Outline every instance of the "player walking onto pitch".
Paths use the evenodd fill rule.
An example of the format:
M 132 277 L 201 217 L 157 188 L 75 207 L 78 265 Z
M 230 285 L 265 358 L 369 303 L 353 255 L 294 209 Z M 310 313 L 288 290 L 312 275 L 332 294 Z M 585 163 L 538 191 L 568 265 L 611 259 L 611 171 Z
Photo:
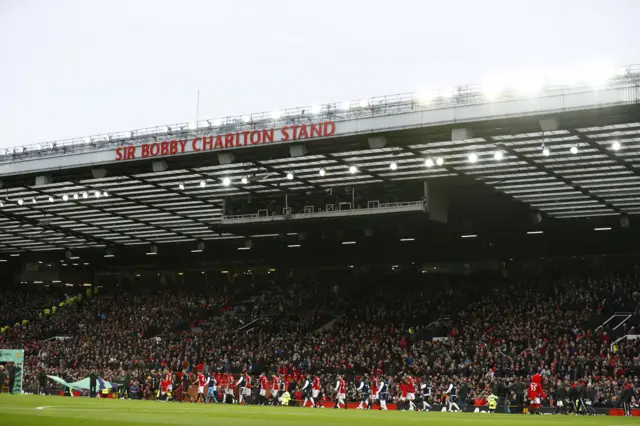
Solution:
M 201 399 L 204 404 L 205 402 L 205 394 L 204 392 L 205 386 L 207 382 L 207 378 L 202 372 L 198 372 L 197 376 L 197 380 L 192 384 L 197 384 L 198 388 L 198 390 L 196 398 L 195 403 L 198 403 Z
M 428 411 L 431 409 L 431 405 L 428 403 L 428 399 L 431 397 L 431 385 L 426 383 L 424 380 L 420 387 L 422 391 L 422 411 Z
M 380 410 L 382 410 L 386 411 L 387 409 L 386 403 L 389 395 L 388 384 L 388 383 L 383 377 L 379 382 L 378 393 L 376 399 L 378 399 L 380 403 Z
M 542 388 L 542 380 L 541 375 L 537 373 L 532 376 L 528 392 L 528 396 L 530 403 L 530 414 L 537 414 L 538 410 L 541 405 L 541 398 L 546 398 L 546 394 L 544 392 Z
M 314 407 L 315 406 L 313 398 L 311 395 L 312 386 L 311 377 L 308 373 L 305 379 L 304 385 L 303 385 L 302 389 L 302 393 L 304 397 L 304 401 L 302 405 L 302 408 L 306 406 L 307 402 L 311 401 L 312 407 Z
M 344 408 L 347 409 L 346 396 L 346 384 L 342 376 L 338 376 L 337 379 L 337 383 L 335 389 L 337 393 L 336 400 L 337 398 L 336 404 L 334 408 L 340 408 L 340 404 L 344 405 Z
M 370 391 L 368 379 L 368 375 L 364 374 L 366 375 L 360 379 L 358 386 L 356 390 L 360 392 L 361 397 L 359 406 L 356 408 L 361 410 L 364 409 L 369 409 L 370 405 L 369 399 L 370 397 Z
M 456 402 L 457 398 L 457 387 L 454 379 L 449 385 L 448 389 L 445 393 L 445 402 L 448 407 L 448 411 L 454 411 L 459 412 L 461 411 L 459 407 Z

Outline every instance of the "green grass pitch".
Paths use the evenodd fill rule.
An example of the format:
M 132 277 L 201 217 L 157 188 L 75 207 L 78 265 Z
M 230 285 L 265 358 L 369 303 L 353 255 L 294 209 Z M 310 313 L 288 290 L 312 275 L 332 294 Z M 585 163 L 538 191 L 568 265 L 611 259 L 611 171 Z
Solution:
M 341 410 L 285 407 L 268 407 L 166 403 L 154 401 L 128 401 L 108 399 L 100 400 L 52 396 L 11 395 L 3 394 L 0 398 L 0 426 L 76 426 L 102 426 L 106 425 L 129 426 L 160 425 L 185 425 L 282 426 L 326 425 L 330 424 L 375 426 L 380 425 L 434 425 L 502 426 L 519 425 L 593 425 L 612 426 L 632 424 L 640 424 L 640 418 L 609 417 L 603 416 L 586 417 L 566 416 L 533 416 L 467 413 L 416 412 Z

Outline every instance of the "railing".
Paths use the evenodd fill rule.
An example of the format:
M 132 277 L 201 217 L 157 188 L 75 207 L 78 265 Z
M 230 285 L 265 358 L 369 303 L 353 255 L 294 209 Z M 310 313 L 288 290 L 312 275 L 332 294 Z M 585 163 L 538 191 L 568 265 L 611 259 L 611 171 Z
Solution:
M 640 335 L 626 335 L 617 339 L 613 342 L 612 342 L 610 346 L 610 350 L 613 352 L 614 345 L 615 345 L 619 342 L 624 339 L 629 340 L 640 340 Z
M 625 312 L 616 312 L 607 320 L 595 329 L 596 331 L 602 328 L 607 324 L 616 318 L 623 318 L 614 328 L 613 326 L 613 330 L 617 329 L 627 321 L 632 315 L 631 313 Z
M 111 133 L 19 146 L 0 150 L 0 163 L 13 161 L 17 158 L 36 158 L 75 152 L 108 150 L 116 147 L 154 141 L 159 138 L 174 139 L 202 134 L 221 133 L 270 128 L 276 128 L 300 122 L 336 121 L 379 116 L 415 110 L 426 110 L 446 108 L 455 106 L 531 97 L 531 93 L 507 89 L 491 94 L 479 85 L 464 85 L 446 89 L 439 89 L 418 93 L 408 93 L 366 98 L 344 102 L 337 102 L 272 111 L 165 125 Z M 606 85 L 610 87 L 633 86 L 640 84 L 640 64 L 620 68 L 616 75 L 608 79 Z M 559 85 L 550 80 L 542 83 L 536 97 L 580 92 L 593 87 L 583 82 L 577 85 Z
M 226 215 L 222 217 L 222 222 L 232 220 L 275 220 L 281 220 L 285 218 L 298 219 L 315 217 L 371 213 L 377 211 L 381 213 L 387 211 L 395 209 L 414 209 L 420 208 L 424 209 L 425 203 L 422 199 L 418 201 L 400 202 L 389 203 L 369 202 L 366 208 L 352 208 L 351 203 L 327 204 L 324 210 L 315 211 L 309 206 L 305 206 L 303 211 L 298 213 L 292 213 L 289 207 L 283 209 L 282 215 L 275 214 L 271 215 L 265 210 L 266 214 L 256 213 L 237 215 Z

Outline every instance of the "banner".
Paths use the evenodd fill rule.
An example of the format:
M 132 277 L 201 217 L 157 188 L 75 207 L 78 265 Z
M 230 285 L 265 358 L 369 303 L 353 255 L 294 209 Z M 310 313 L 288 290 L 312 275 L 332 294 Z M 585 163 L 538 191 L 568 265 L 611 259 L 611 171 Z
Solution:
M 12 393 L 22 393 L 24 352 L 22 349 L 0 349 L 0 364 L 6 365 L 5 366 L 10 373 L 11 369 L 15 368 L 15 380 L 13 383 Z

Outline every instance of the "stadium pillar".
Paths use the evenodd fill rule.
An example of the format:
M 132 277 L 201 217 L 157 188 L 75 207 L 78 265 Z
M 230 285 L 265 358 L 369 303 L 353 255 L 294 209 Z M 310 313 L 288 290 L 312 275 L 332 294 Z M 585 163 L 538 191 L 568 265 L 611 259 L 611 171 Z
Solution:
M 429 215 L 430 219 L 443 223 L 448 223 L 448 200 L 446 196 L 447 192 L 432 181 L 425 181 L 423 182 L 424 188 L 424 198 L 426 211 Z
M 559 120 L 555 117 L 547 117 L 549 118 L 544 118 L 539 120 L 539 124 L 542 131 L 545 132 L 553 131 L 558 130 L 559 126 Z
M 163 172 L 167 170 L 168 169 L 168 165 L 166 161 L 164 160 L 157 160 L 152 162 L 152 168 L 153 172 Z
M 454 141 L 459 141 L 463 140 L 470 139 L 473 137 L 473 133 L 471 129 L 465 128 L 453 128 L 451 131 L 451 140 Z
M 368 138 L 368 142 L 370 149 L 380 149 L 385 147 L 386 145 L 387 139 L 383 136 L 373 136 Z
M 52 183 L 52 177 L 49 175 L 40 175 L 35 177 L 35 186 L 38 187 L 47 185 Z
M 304 145 L 294 145 L 289 148 L 291 158 L 292 157 L 300 157 L 306 155 L 308 151 L 307 147 Z
M 218 154 L 219 165 L 223 165 L 230 164 L 235 160 L 235 155 L 232 153 L 220 153 L 222 154 Z
M 98 179 L 106 177 L 107 173 L 107 171 L 106 169 L 101 167 L 102 168 L 95 168 L 91 169 L 91 172 L 94 179 Z

